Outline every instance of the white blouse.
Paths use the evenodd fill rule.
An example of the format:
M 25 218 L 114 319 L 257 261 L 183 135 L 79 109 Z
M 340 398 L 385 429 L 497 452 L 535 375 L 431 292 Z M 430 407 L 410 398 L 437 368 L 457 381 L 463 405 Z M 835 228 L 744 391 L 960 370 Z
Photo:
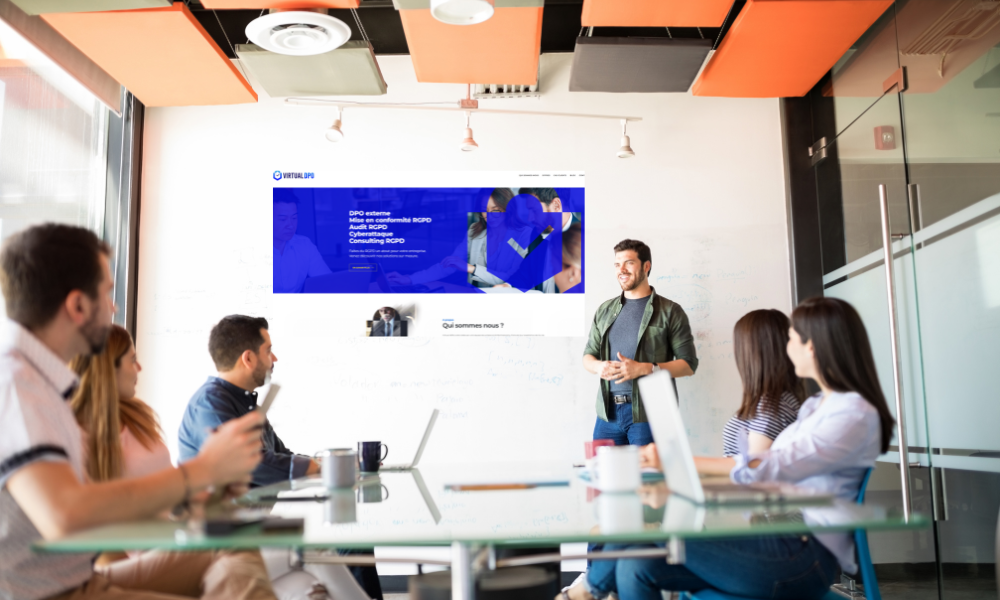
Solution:
M 755 455 L 734 457 L 737 463 L 731 472 L 731 481 L 741 484 L 770 481 L 787 482 L 805 488 L 831 494 L 841 499 L 852 501 L 856 499 L 864 475 L 881 453 L 881 427 L 879 414 L 873 405 L 855 392 L 831 392 L 823 403 L 821 393 L 809 398 L 800 408 L 797 420 L 780 433 L 768 450 Z M 814 536 L 835 555 L 846 573 L 854 573 L 857 569 L 854 559 L 854 546 L 851 534 L 822 534 Z M 756 458 L 761 461 L 755 469 L 747 464 Z

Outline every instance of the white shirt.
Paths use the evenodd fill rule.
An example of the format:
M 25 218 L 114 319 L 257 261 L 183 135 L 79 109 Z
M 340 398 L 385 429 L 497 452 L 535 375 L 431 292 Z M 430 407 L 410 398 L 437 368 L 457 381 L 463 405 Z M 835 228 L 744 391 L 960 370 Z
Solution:
M 315 246 L 308 237 L 296 235 L 286 242 L 283 251 L 279 251 L 277 247 L 274 248 L 273 279 L 273 293 L 301 293 L 306 277 L 315 277 L 332 273 Z
M 32 552 L 31 544 L 43 538 L 6 488 L 7 479 L 20 469 L 40 461 L 67 462 L 81 483 L 85 481 L 84 453 L 81 432 L 67 400 L 79 382 L 65 362 L 28 331 L 13 321 L 0 322 L 0 459 L 0 598 L 32 600 L 47 597 L 79 586 L 92 577 L 92 553 L 45 554 Z
M 800 408 L 797 420 L 780 433 L 769 450 L 755 455 L 735 457 L 737 464 L 730 473 L 733 482 L 743 484 L 768 481 L 793 483 L 804 488 L 832 494 L 841 499 L 855 501 L 865 472 L 874 465 L 876 459 L 881 453 L 881 425 L 876 408 L 856 392 L 831 392 L 823 403 L 821 393 L 809 398 Z M 852 535 L 845 534 L 821 534 L 814 536 L 836 556 L 843 570 L 848 573 L 855 573 L 857 568 L 854 558 L 854 545 Z M 756 468 L 749 467 L 748 463 L 756 458 L 762 460 Z

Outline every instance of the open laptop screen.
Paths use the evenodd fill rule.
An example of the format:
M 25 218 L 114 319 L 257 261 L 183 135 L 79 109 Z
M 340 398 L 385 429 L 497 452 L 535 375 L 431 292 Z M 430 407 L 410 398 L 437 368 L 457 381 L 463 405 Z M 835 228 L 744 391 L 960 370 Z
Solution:
M 642 400 L 668 485 L 672 492 L 690 499 L 700 504 L 705 502 L 705 497 L 694 462 L 686 432 L 679 409 L 672 378 L 666 370 L 638 379 Z

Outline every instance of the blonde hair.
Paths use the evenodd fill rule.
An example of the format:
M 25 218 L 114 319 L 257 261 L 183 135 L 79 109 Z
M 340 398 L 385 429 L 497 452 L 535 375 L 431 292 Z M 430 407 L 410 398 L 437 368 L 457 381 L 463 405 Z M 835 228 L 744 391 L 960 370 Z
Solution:
M 91 481 L 107 481 L 121 477 L 125 468 L 120 434 L 123 427 L 127 427 L 144 447 L 151 449 L 155 444 L 162 443 L 162 432 L 155 413 L 150 406 L 137 398 L 125 399 L 120 398 L 117 382 L 117 371 L 123 358 L 133 346 L 132 337 L 123 327 L 112 325 L 104 351 L 97 355 L 79 356 L 71 361 L 70 366 L 82 380 L 71 401 L 71 407 L 80 426 L 87 434 L 87 470 Z

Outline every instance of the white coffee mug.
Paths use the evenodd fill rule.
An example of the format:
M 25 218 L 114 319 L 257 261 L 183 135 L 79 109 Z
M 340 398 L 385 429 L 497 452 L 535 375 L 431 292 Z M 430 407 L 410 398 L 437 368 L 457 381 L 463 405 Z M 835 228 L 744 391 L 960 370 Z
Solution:
M 596 469 L 597 488 L 604 492 L 634 491 L 641 486 L 641 478 L 639 448 L 633 445 L 625 445 L 621 446 L 608 446 L 600 447 L 597 452 Z

